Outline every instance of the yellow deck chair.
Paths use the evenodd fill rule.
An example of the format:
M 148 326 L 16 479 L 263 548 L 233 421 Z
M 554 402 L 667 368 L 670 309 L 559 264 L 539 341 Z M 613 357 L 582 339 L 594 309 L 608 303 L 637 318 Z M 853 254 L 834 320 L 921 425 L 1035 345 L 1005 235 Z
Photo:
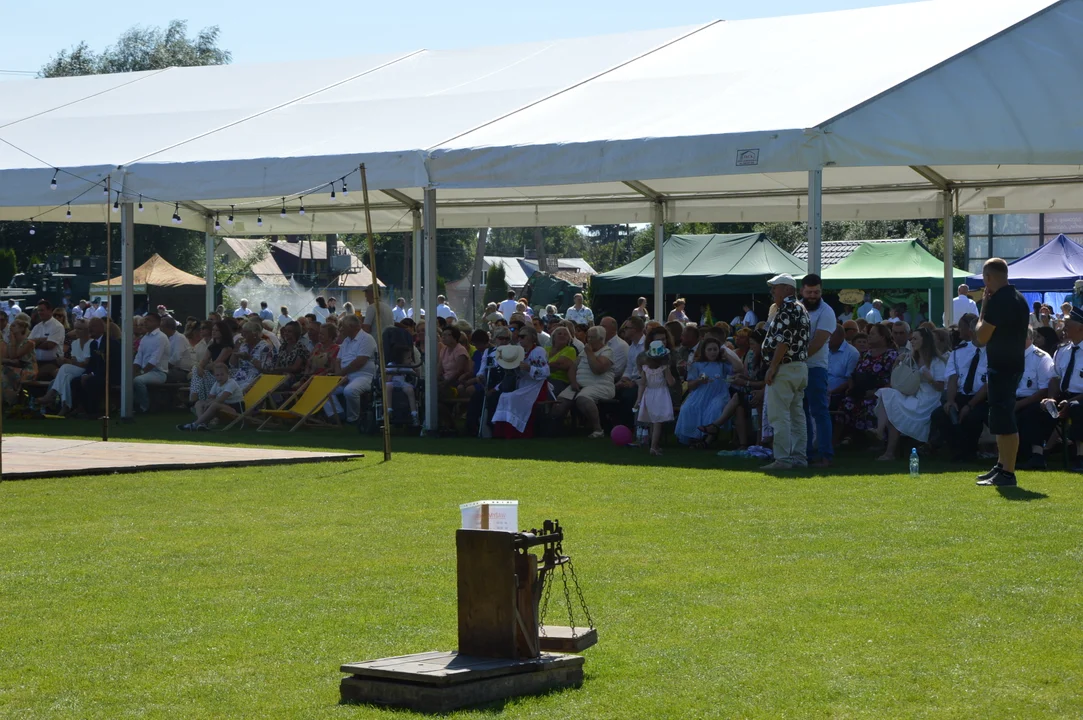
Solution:
M 288 378 L 282 375 L 261 374 L 253 384 L 245 393 L 243 402 L 245 410 L 241 415 L 235 417 L 222 431 L 228 430 L 238 423 L 242 423 L 246 420 L 254 420 L 257 413 L 263 403 L 269 400 L 270 395 L 276 391 Z
M 266 418 L 258 429 L 262 431 L 269 421 L 276 420 L 286 422 L 295 421 L 289 432 L 293 431 L 304 425 L 325 425 L 329 423 L 314 416 L 323 408 L 330 396 L 339 385 L 341 378 L 337 376 L 314 376 L 304 384 L 286 401 L 280 409 L 264 409 L 259 412 Z M 332 414 L 333 424 L 339 424 L 338 414 Z

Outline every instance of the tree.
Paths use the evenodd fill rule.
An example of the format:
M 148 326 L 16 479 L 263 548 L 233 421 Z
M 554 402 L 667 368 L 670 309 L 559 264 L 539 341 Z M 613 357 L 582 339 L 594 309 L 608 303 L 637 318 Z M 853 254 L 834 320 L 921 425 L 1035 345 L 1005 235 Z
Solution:
M 10 248 L 0 249 L 0 286 L 7 286 L 17 271 L 16 255 L 14 250 Z
M 231 259 L 225 254 L 215 256 L 215 273 L 216 289 L 221 289 L 222 302 L 229 307 L 235 306 L 237 299 L 230 297 L 226 289 L 236 284 L 248 275 L 253 265 L 263 259 L 269 253 L 269 242 L 263 241 L 245 256 Z
M 153 70 L 171 67 L 187 67 L 228 64 L 233 59 L 230 51 L 218 47 L 220 31 L 218 26 L 205 27 L 193 38 L 187 37 L 187 21 L 174 19 L 164 28 L 134 26 L 123 33 L 114 44 L 99 53 L 94 52 L 84 41 L 69 49 L 60 51 L 41 68 L 39 76 L 46 78 Z
M 498 303 L 506 299 L 508 288 L 505 275 L 505 271 L 502 265 L 495 265 L 488 271 L 486 288 L 484 300 L 485 303 L 493 302 Z

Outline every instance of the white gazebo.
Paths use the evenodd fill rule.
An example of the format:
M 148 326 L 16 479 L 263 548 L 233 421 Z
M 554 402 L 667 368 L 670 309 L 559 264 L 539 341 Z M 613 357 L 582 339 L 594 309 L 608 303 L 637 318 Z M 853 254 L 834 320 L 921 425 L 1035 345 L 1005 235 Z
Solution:
M 215 235 L 309 234 L 363 230 L 357 167 L 365 163 L 376 231 L 414 231 L 414 283 L 431 313 L 435 304 L 435 229 L 461 227 L 654 222 L 659 265 L 663 221 L 810 221 L 809 270 L 818 271 L 821 220 L 944 217 L 950 231 L 951 215 L 1083 209 L 1083 94 L 1082 0 L 931 0 L 894 6 L 461 51 L 428 51 L 270 65 L 179 68 L 140 73 L 0 83 L 0 219 L 27 221 L 103 221 L 115 203 L 122 223 L 124 276 L 131 277 L 133 223 L 176 224 Z M 663 298 L 661 271 L 655 271 L 655 304 Z M 125 293 L 125 325 L 131 322 L 131 290 Z M 435 422 L 435 394 L 429 394 L 428 423 Z M 431 354 L 436 349 L 435 324 L 425 341 Z

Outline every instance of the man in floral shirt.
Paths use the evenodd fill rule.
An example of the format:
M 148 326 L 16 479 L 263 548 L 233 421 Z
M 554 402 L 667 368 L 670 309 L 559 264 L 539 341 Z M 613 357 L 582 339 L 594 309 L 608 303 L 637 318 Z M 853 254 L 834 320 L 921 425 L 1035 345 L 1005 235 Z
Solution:
M 763 470 L 785 470 L 808 465 L 806 450 L 807 430 L 803 407 L 804 393 L 808 383 L 807 357 L 810 340 L 810 321 L 806 309 L 796 301 L 796 281 L 788 274 L 780 274 L 768 281 L 777 310 L 768 323 L 762 350 L 765 358 L 770 358 L 770 365 L 766 375 L 766 395 L 767 417 L 774 430 L 774 462 L 764 467 Z

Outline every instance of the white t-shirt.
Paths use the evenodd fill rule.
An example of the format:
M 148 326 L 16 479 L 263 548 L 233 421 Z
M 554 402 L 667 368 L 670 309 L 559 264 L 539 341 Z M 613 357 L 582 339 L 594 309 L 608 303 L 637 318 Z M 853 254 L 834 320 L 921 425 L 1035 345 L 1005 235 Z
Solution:
M 55 343 L 58 347 L 47 350 L 35 349 L 35 356 L 38 362 L 55 362 L 57 355 L 63 352 L 63 345 L 66 333 L 62 324 L 51 316 L 49 319 L 34 326 L 29 335 L 30 340 L 45 340 Z
M 446 303 L 442 303 L 437 306 L 437 316 L 440 318 L 448 318 L 457 319 L 457 317 L 453 310 Z
M 392 310 L 392 317 L 394 322 L 397 323 L 408 317 L 407 310 L 406 308 L 396 305 Z
M 818 331 L 827 331 L 829 335 L 834 332 L 837 326 L 837 321 L 834 310 L 825 302 L 821 301 L 820 306 L 814 311 L 808 312 L 810 324 L 810 344 Z M 828 369 L 829 363 L 829 354 L 828 341 L 825 341 L 817 353 L 808 357 L 806 365 L 810 368 Z
M 394 318 L 392 309 L 385 303 L 381 301 L 379 304 L 379 316 L 381 323 L 380 328 L 385 329 L 394 325 Z M 372 332 L 377 332 L 377 304 L 369 304 L 366 309 L 363 322 L 366 325 L 370 326 Z
M 368 357 L 369 359 L 360 370 L 350 373 L 348 377 L 351 381 L 364 376 L 374 377 L 376 370 L 376 365 L 374 360 L 377 350 L 376 342 L 371 335 L 362 330 L 353 338 L 346 337 L 339 344 L 338 358 L 342 367 L 346 367 L 359 357 Z
M 224 401 L 228 404 L 238 404 L 243 402 L 244 394 L 235 379 L 231 378 L 224 383 L 220 385 L 216 380 L 213 384 L 208 397 L 217 399 L 219 395 L 225 392 L 230 394 Z
M 252 313 L 251 309 L 245 308 L 239 308 L 233 312 L 233 318 L 241 318 L 246 317 Z
M 747 327 L 754 327 L 758 323 L 758 319 L 755 313 L 751 310 L 747 311 L 743 318 L 743 324 Z
M 952 300 L 952 313 L 951 324 L 957 324 L 964 314 L 971 313 L 978 316 L 978 311 L 977 304 L 968 296 L 958 296 Z
M 882 322 L 883 318 L 880 312 L 874 308 L 868 312 L 865 316 L 866 321 L 871 324 L 876 324 Z
M 511 316 L 516 310 L 518 303 L 515 299 L 508 299 L 499 303 L 498 309 L 504 317 L 506 319 L 510 320 Z
M 140 342 L 139 347 L 133 363 L 142 369 L 151 364 L 157 370 L 168 373 L 170 352 L 170 342 L 159 328 L 144 335 Z
M 279 327 L 283 327 L 284 326 L 293 320 L 288 314 L 282 314 L 278 316 L 277 322 Z
M 317 305 L 312 308 L 312 313 L 315 315 L 317 324 L 322 324 L 325 320 L 330 314 L 330 312 L 327 308 L 323 308 Z
M 99 306 L 90 310 L 90 317 L 96 318 L 100 318 L 105 319 L 108 315 L 108 308 L 103 305 L 99 305 Z

